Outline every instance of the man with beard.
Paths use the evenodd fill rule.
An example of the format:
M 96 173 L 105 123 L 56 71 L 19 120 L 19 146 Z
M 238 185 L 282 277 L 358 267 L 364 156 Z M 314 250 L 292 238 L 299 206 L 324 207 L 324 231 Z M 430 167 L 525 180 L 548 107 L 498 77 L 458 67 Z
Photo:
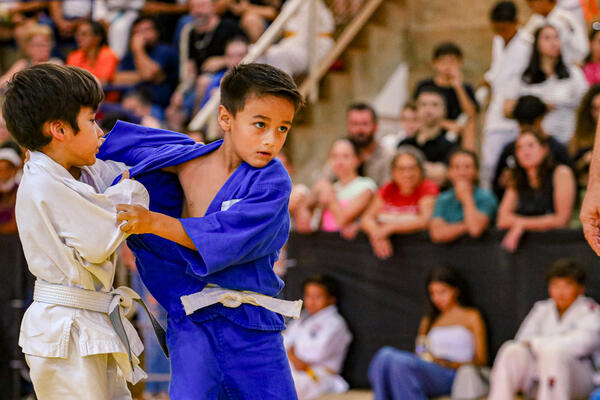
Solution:
M 423 152 L 426 157 L 425 169 L 426 177 L 434 181 L 439 185 L 445 180 L 445 176 L 448 154 L 457 145 L 447 138 L 447 132 L 442 126 L 446 113 L 445 101 L 442 93 L 437 89 L 433 87 L 427 87 L 422 89 L 417 98 L 417 116 L 421 123 L 421 127 L 414 136 L 407 138 L 400 143 L 399 146 L 408 145 L 414 146 Z
M 134 22 L 131 29 L 130 50 L 120 62 L 113 82 L 115 85 L 132 86 L 143 88 L 152 94 L 152 104 L 163 108 L 167 106 L 171 95 L 177 83 L 177 67 L 178 63 L 176 50 L 169 45 L 159 43 L 159 33 L 154 20 L 150 17 L 139 17 Z
M 378 142 L 375 136 L 377 129 L 377 115 L 374 109 L 369 105 L 365 103 L 355 103 L 348 106 L 347 123 L 348 137 L 355 145 L 358 148 L 361 164 L 359 168 L 359 175 L 371 178 L 380 186 L 384 183 L 389 180 L 390 166 L 393 154 Z

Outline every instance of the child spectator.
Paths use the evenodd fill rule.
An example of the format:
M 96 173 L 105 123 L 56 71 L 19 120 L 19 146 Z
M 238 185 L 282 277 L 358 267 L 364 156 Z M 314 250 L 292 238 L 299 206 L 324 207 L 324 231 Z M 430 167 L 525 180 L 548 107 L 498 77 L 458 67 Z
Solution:
M 122 59 L 115 76 L 114 81 L 115 85 L 142 87 L 149 91 L 152 96 L 152 103 L 163 108 L 167 106 L 171 95 L 177 83 L 177 72 L 178 72 L 176 51 L 169 45 L 160 43 L 158 31 L 154 20 L 149 17 L 140 17 L 134 21 L 131 29 L 130 52 Z
M 590 51 L 584 62 L 583 70 L 587 80 L 590 85 L 600 84 L 600 34 L 599 36 L 600 30 L 592 29 L 589 36 L 590 44 Z
M 20 156 L 13 148 L 3 145 L 0 149 L 0 234 L 17 234 L 17 227 L 15 215 L 15 208 L 18 185 L 18 177 L 22 163 Z
M 425 178 L 424 166 L 426 157 L 418 150 L 409 146 L 401 146 L 391 164 L 391 171 L 392 181 L 381 187 L 365 212 L 361 220 L 362 229 L 368 234 L 374 253 L 377 257 L 382 259 L 389 258 L 393 253 L 390 236 L 394 234 L 407 234 L 427 229 L 433 210 L 435 199 L 439 192 L 437 185 L 432 181 Z
M 396 133 L 389 134 L 381 138 L 380 142 L 382 146 L 393 152 L 395 152 L 398 147 L 400 142 L 406 138 L 413 137 L 421 127 L 421 123 L 417 115 L 416 103 L 408 102 L 403 107 L 400 116 L 400 130 Z
M 284 27 L 284 38 L 277 43 L 269 47 L 263 56 L 259 58 L 259 61 L 280 68 L 292 76 L 302 74 L 308 72 L 309 68 L 309 56 L 308 52 L 309 34 L 308 30 L 310 14 L 310 2 L 304 0 L 301 5 L 294 14 L 286 23 Z M 323 0 L 317 0 L 315 23 L 317 28 L 316 49 L 317 58 L 320 60 L 328 53 L 335 43 L 332 37 L 335 27 L 334 17 Z M 282 8 L 282 14 L 291 3 L 286 2 Z
M 564 144 L 568 142 L 572 136 L 575 128 L 575 110 L 588 87 L 587 82 L 580 68 L 575 65 L 564 64 L 561 52 L 561 45 L 558 29 L 551 25 L 544 25 L 535 32 L 533 50 L 529 64 L 521 77 L 513 83 L 508 91 L 505 103 L 505 113 L 510 115 L 517 99 L 524 95 L 533 95 L 538 97 L 549 106 L 550 110 L 542 122 L 544 131 Z
M 414 136 L 407 138 L 400 142 L 400 146 L 407 145 L 414 146 L 423 152 L 427 161 L 425 164 L 425 176 L 439 185 L 443 182 L 445 178 L 447 158 L 451 149 L 455 147 L 455 143 L 451 142 L 447 137 L 447 132 L 443 125 L 444 117 L 446 113 L 445 102 L 443 94 L 436 87 L 424 87 L 420 92 L 417 98 L 417 116 L 421 123 L 421 127 Z
M 76 29 L 75 33 L 78 49 L 69 54 L 66 64 L 82 68 L 92 73 L 104 85 L 112 81 L 119 61 L 116 55 L 107 45 L 105 28 L 101 23 L 94 21 L 86 21 L 79 24 Z
M 458 368 L 464 365 L 473 364 L 477 366 L 484 366 L 487 360 L 486 328 L 480 313 L 477 309 L 469 307 L 465 288 L 455 270 L 445 267 L 439 267 L 431 270 L 428 276 L 425 287 L 429 308 L 428 314 L 421 319 L 417 341 L 416 353 L 385 347 L 379 350 L 371 362 L 369 368 L 369 377 L 374 393 L 374 400 L 414 400 L 450 395 Z
M 526 95 L 519 98 L 512 113 L 512 117 L 518 122 L 520 132 L 524 132 L 530 130 L 534 130 L 540 132 L 547 137 L 547 141 L 550 153 L 557 163 L 572 166 L 572 161 L 566 146 L 559 142 L 553 137 L 546 134 L 542 127 L 542 122 L 548 111 L 548 106 L 537 97 L 529 95 Z M 493 188 L 494 192 L 498 198 L 502 198 L 506 187 L 510 179 L 510 169 L 516 165 L 515 156 L 515 140 L 505 146 L 502 150 L 500 157 L 494 171 Z
M 492 59 L 490 68 L 484 76 L 484 83 L 491 91 L 491 97 L 487 110 L 483 129 L 482 160 L 481 177 L 483 183 L 487 185 L 491 183 L 495 167 L 503 147 L 508 143 L 515 140 L 519 132 L 518 124 L 513 120 L 505 117 L 504 104 L 506 96 L 506 87 L 521 76 L 530 58 L 531 50 L 531 45 L 523 31 L 519 29 L 519 24 L 517 16 L 517 8 L 513 1 L 499 1 L 493 8 L 490 14 L 490 18 L 492 29 L 495 35 L 492 46 Z
M 321 230 L 329 232 L 335 232 L 340 231 L 344 238 L 351 239 L 355 237 L 359 227 L 359 219 L 369 203 L 378 186 L 371 178 L 359 176 L 358 169 L 360 162 L 356 146 L 349 139 L 338 139 L 333 144 L 329 160 L 332 169 L 337 181 L 332 184 L 327 179 L 321 179 L 314 185 L 311 195 L 312 200 L 308 203 L 318 202 L 318 206 L 322 211 L 322 217 Z
M 45 25 L 32 24 L 25 28 L 24 39 L 24 49 L 25 57 L 16 61 L 4 75 L 0 76 L 0 86 L 5 86 L 7 82 L 11 79 L 14 74 L 29 66 L 47 62 L 62 64 L 62 60 L 51 57 L 53 35 L 51 29 Z
M 434 243 L 445 243 L 453 241 L 465 235 L 476 238 L 481 236 L 487 227 L 493 222 L 497 209 L 497 200 L 491 191 L 480 187 L 478 178 L 479 166 L 476 154 L 468 149 L 457 148 L 450 154 L 449 159 L 448 177 L 452 185 L 452 189 L 443 192 L 437 199 L 429 227 L 430 237 Z
M 446 110 L 445 119 L 455 122 L 462 113 L 471 118 L 477 114 L 477 105 L 473 87 L 469 84 L 464 82 L 461 70 L 463 59 L 462 50 L 454 43 L 449 42 L 440 44 L 434 49 L 433 56 L 433 66 L 435 70 L 435 77 L 418 82 L 413 97 L 416 101 L 424 88 L 433 87 L 437 89 L 443 95 L 446 106 Z M 456 124 L 445 123 L 445 128 L 451 131 L 450 126 L 456 126 Z
M 336 304 L 339 298 L 339 289 L 336 281 L 327 276 L 317 275 L 309 278 L 303 283 L 304 299 L 304 310 L 299 319 L 292 321 L 284 332 L 284 343 L 290 362 L 293 377 L 299 400 L 311 400 L 329 393 L 341 393 L 348 390 L 348 385 L 340 374 L 352 336 L 343 317 L 339 314 Z
M 574 171 L 576 178 L 579 191 L 583 194 L 587 186 L 589 174 L 589 169 L 592 157 L 592 153 L 595 136 L 596 127 L 598 123 L 598 118 L 600 114 L 600 85 L 593 85 L 583 98 L 578 110 L 576 127 L 574 135 L 569 144 L 569 151 L 573 160 Z
M 580 64 L 589 52 L 589 44 L 585 26 L 570 10 L 557 6 L 557 0 L 526 0 L 533 14 L 525 25 L 523 29 L 530 37 L 532 42 L 536 31 L 546 25 L 552 25 L 558 30 L 561 44 L 564 52 L 564 60 L 567 65 L 576 64 Z
M 555 164 L 549 152 L 547 138 L 538 132 L 532 130 L 523 132 L 516 142 L 516 166 L 512 169 L 510 185 L 505 192 L 498 213 L 498 228 L 509 230 L 502 242 L 502 246 L 509 251 L 515 251 L 524 232 L 529 230 L 534 231 L 543 231 L 560 228 L 567 225 L 573 209 L 576 191 L 575 179 L 572 171 L 568 166 Z
M 505 343 L 497 354 L 492 371 L 489 400 L 497 400 L 512 399 L 520 390 L 528 397 L 534 397 L 540 399 L 560 399 L 587 398 L 592 391 L 594 370 L 591 358 L 597 355 L 600 342 L 600 308 L 594 300 L 584 296 L 586 274 L 584 268 L 576 261 L 563 259 L 555 262 L 547 274 L 549 299 L 537 302 L 522 323 L 514 339 Z

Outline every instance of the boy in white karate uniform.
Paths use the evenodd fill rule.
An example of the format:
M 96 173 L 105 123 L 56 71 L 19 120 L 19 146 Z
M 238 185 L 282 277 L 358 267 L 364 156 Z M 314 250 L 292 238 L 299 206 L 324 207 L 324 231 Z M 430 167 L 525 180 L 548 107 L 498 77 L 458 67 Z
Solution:
M 338 294 L 337 284 L 332 278 L 325 276 L 315 276 L 306 280 L 303 285 L 304 295 L 304 310 L 299 319 L 291 322 L 284 333 L 284 343 L 292 369 L 292 373 L 299 400 L 306 400 L 313 399 L 328 393 L 341 393 L 348 390 L 348 385 L 340 374 L 352 336 L 343 318 L 339 313 L 336 306 Z
M 592 390 L 594 369 L 591 360 L 598 351 L 600 344 L 600 308 L 594 300 L 584 296 L 585 270 L 577 262 L 570 260 L 558 260 L 553 265 L 547 275 L 550 298 L 536 303 L 523 322 L 514 340 L 504 344 L 496 357 L 491 376 L 490 400 L 513 400 L 515 395 L 519 391 L 541 400 L 561 400 L 587 398 Z
M 135 382 L 144 377 L 137 358 L 144 347 L 129 321 L 121 317 L 119 304 L 127 308 L 137 296 L 130 289 L 122 288 L 111 294 L 115 271 L 116 249 L 126 237 L 117 224 L 115 205 L 121 203 L 148 205 L 149 200 L 147 190 L 137 181 L 123 179 L 112 187 L 113 180 L 126 169 L 124 164 L 95 160 L 103 133 L 95 122 L 96 109 L 103 98 L 102 90 L 93 76 L 82 69 L 42 63 L 18 73 L 9 83 L 3 113 L 8 129 L 17 141 L 31 152 L 17 193 L 16 216 L 19 233 L 29 268 L 37 278 L 33 303 L 26 312 L 22 322 L 19 343 L 26 356 L 37 398 L 45 400 L 83 399 L 87 400 L 132 399 L 125 381 Z M 116 310 L 109 321 L 108 311 Z

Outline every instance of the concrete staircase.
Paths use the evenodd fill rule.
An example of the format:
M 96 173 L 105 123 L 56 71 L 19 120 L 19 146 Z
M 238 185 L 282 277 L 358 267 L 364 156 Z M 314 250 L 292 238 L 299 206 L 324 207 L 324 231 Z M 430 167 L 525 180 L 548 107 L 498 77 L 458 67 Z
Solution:
M 330 71 L 320 83 L 320 96 L 317 102 L 309 105 L 298 115 L 289 138 L 296 169 L 296 178 L 299 182 L 312 183 L 326 161 L 331 144 L 337 138 L 346 135 L 346 108 L 351 102 L 358 101 L 371 102 L 380 91 L 401 62 L 406 59 L 406 35 L 408 24 L 405 0 L 384 0 L 342 55 L 345 67 L 340 71 Z

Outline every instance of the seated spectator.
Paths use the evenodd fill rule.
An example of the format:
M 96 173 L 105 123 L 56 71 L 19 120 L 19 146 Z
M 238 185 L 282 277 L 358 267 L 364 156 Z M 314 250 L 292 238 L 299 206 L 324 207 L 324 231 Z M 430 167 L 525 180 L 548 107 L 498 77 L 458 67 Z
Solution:
M 465 289 L 459 276 L 454 270 L 446 267 L 439 267 L 431 270 L 426 281 L 426 293 L 429 306 L 429 313 L 422 318 L 419 328 L 416 353 L 385 347 L 378 351 L 369 365 L 369 377 L 373 390 L 375 400 L 418 400 L 450 394 L 457 371 L 461 366 L 472 364 L 479 366 L 485 365 L 487 361 L 486 331 L 484 322 L 478 309 L 468 307 Z
M 445 243 L 453 241 L 465 235 L 476 238 L 481 236 L 486 229 L 491 225 L 496 213 L 498 204 L 497 200 L 491 191 L 481 188 L 478 184 L 479 166 L 476 154 L 471 151 L 459 148 L 450 153 L 449 160 L 448 176 L 453 188 L 441 193 L 436 202 L 429 228 L 430 237 L 434 243 Z
M 284 38 L 277 43 L 269 47 L 263 56 L 260 57 L 258 61 L 275 66 L 293 76 L 303 74 L 309 72 L 309 53 L 308 55 L 310 6 L 311 2 L 303 1 L 301 5 L 296 12 L 286 23 L 284 27 Z M 335 28 L 335 23 L 333 15 L 323 0 L 317 0 L 315 23 L 317 32 L 316 47 L 317 60 L 321 60 L 326 55 L 333 46 L 335 42 L 331 36 Z M 282 8 L 282 14 L 287 7 L 293 3 L 287 1 Z
M 155 128 L 161 128 L 161 119 L 160 111 L 153 107 L 151 101 L 151 95 L 146 90 L 140 89 L 129 92 L 125 95 L 121 103 L 123 110 L 130 113 L 135 117 L 140 119 L 140 124 L 144 126 Z
M 4 75 L 0 76 L 0 87 L 6 84 L 14 74 L 29 66 L 47 62 L 62 64 L 62 60 L 51 57 L 52 45 L 52 31 L 48 26 L 35 24 L 27 27 L 24 34 L 24 52 L 25 57 L 16 61 Z
M 594 300 L 584 296 L 586 274 L 584 268 L 576 261 L 563 259 L 555 262 L 547 274 L 549 299 L 537 302 L 522 323 L 513 341 L 506 342 L 497 354 L 492 371 L 489 400 L 513 399 L 520 390 L 528 397 L 535 397 L 539 399 L 560 399 L 587 398 L 592 390 L 594 370 L 591 358 L 597 352 L 600 345 L 600 308 Z
M 159 43 L 159 36 L 154 20 L 149 17 L 139 17 L 132 25 L 130 44 L 131 51 L 121 60 L 113 81 L 115 85 L 139 87 L 149 91 L 152 95 L 152 104 L 163 108 L 167 106 L 171 95 L 177 83 L 177 57 L 176 52 L 171 46 Z
M 304 309 L 299 319 L 290 322 L 287 329 L 283 332 L 284 340 L 284 345 L 287 351 L 299 400 L 310 400 L 329 393 L 341 393 L 348 390 L 348 385 L 340 374 L 352 336 L 343 317 L 339 314 L 336 304 L 339 299 L 339 289 L 336 281 L 327 276 L 317 275 L 309 278 L 303 283 L 304 299 Z
M 125 40 L 135 28 L 136 22 L 139 17 L 140 10 L 144 7 L 146 0 L 94 0 L 93 18 L 108 27 L 108 44 L 120 60 L 126 55 L 128 49 L 128 42 Z
M 416 147 L 424 153 L 426 158 L 425 169 L 425 174 L 426 178 L 433 180 L 436 184 L 441 185 L 445 179 L 447 158 L 449 153 L 456 145 L 447 138 L 447 132 L 443 125 L 444 118 L 446 113 L 444 97 L 438 89 L 433 87 L 424 87 L 420 92 L 417 98 L 417 116 L 421 123 L 421 127 L 414 136 L 407 138 L 400 142 L 400 146 L 409 145 Z
M 598 118 L 600 114 L 600 85 L 593 85 L 582 100 L 578 110 L 576 129 L 573 137 L 569 143 L 569 151 L 573 159 L 574 171 L 578 188 L 583 195 L 587 186 L 589 174 L 589 169 L 592 157 L 592 152 L 594 143 L 596 127 L 598 123 Z
M 511 182 L 504 194 L 498 212 L 498 228 L 508 230 L 502 242 L 502 246 L 509 251 L 515 251 L 524 232 L 529 231 L 544 231 L 564 227 L 568 224 L 574 205 L 576 190 L 574 174 L 568 166 L 555 164 L 549 152 L 547 138 L 538 132 L 532 130 L 523 132 L 517 140 L 515 152 L 516 158 L 516 164 L 511 173 Z
M 359 219 L 369 203 L 377 187 L 375 183 L 371 178 L 358 176 L 358 168 L 360 163 L 357 149 L 349 139 L 338 139 L 333 144 L 329 160 L 333 172 L 337 180 L 333 184 L 325 179 L 319 180 L 313 187 L 309 204 L 313 204 L 316 200 L 322 212 L 321 230 L 329 232 L 340 232 L 344 238 L 351 239 L 355 237 L 359 227 Z
M 576 64 L 580 64 L 589 51 L 589 44 L 585 24 L 575 15 L 570 10 L 558 6 L 557 0 L 526 0 L 533 14 L 522 29 L 530 36 L 530 41 L 532 41 L 536 31 L 544 25 L 552 25 L 558 30 L 561 44 L 564 54 L 564 60 L 567 65 Z
M 487 187 L 491 186 L 494 170 L 503 147 L 517 138 L 519 131 L 518 123 L 504 114 L 504 106 L 507 86 L 521 76 L 529 61 L 532 47 L 527 36 L 519 26 L 518 11 L 514 2 L 504 0 L 496 3 L 490 14 L 491 27 L 494 33 L 492 48 L 492 58 L 490 68 L 484 75 L 484 86 L 490 89 L 489 104 L 487 108 L 483 130 L 483 137 L 481 149 L 481 175 L 482 183 Z
M 427 229 L 433 210 L 435 199 L 439 192 L 437 185 L 433 181 L 425 179 L 424 169 L 425 157 L 419 150 L 409 146 L 402 146 L 398 150 L 391 164 L 391 171 L 392 181 L 381 187 L 365 212 L 361 220 L 361 227 L 368 235 L 374 252 L 377 257 L 382 259 L 389 258 L 393 253 L 393 248 L 389 237 L 394 234 L 407 234 Z
M 600 30 L 592 29 L 590 32 L 589 41 L 590 39 L 590 51 L 584 62 L 583 71 L 589 84 L 589 85 L 593 85 L 600 84 L 600 34 L 599 36 Z
M 396 133 L 389 134 L 380 139 L 381 145 L 394 153 L 398 147 L 400 142 L 406 138 L 413 137 L 421 127 L 421 123 L 417 115 L 416 103 L 411 102 L 407 102 L 403 107 L 400 114 L 400 130 Z
M 445 115 L 444 127 L 448 130 L 457 131 L 458 127 L 455 123 L 450 123 L 447 121 L 456 121 L 461 114 L 465 114 L 468 117 L 474 117 L 477 112 L 477 104 L 473 87 L 469 84 L 464 82 L 461 70 L 463 59 L 462 51 L 456 44 L 450 42 L 440 44 L 434 49 L 432 62 L 435 70 L 435 74 L 433 78 L 423 80 L 418 83 L 414 92 L 413 97 L 416 101 L 424 88 L 434 87 L 442 94 L 446 106 Z
M 216 0 L 215 5 L 217 13 L 226 19 L 234 19 L 248 34 L 249 38 L 252 43 L 256 42 L 264 32 L 268 23 L 272 21 L 277 17 L 282 1 L 280 0 Z
M 66 64 L 83 68 L 91 73 L 104 85 L 112 81 L 119 61 L 116 55 L 107 45 L 105 28 L 101 23 L 94 21 L 84 21 L 79 24 L 76 29 L 75 36 L 77 43 L 78 49 L 69 54 Z
M 540 132 L 546 137 L 550 153 L 555 161 L 559 164 L 563 164 L 572 167 L 572 161 L 566 146 L 561 143 L 553 137 L 546 134 L 542 127 L 542 122 L 548 111 L 548 107 L 539 98 L 534 96 L 527 95 L 519 98 L 512 113 L 512 117 L 518 122 L 520 132 L 524 132 L 530 130 Z M 515 146 L 516 140 L 503 147 L 500 157 L 494 171 L 493 188 L 494 192 L 499 199 L 503 197 L 504 191 L 510 180 L 510 169 L 516 165 L 515 156 Z
M 48 5 L 50 16 L 57 29 L 57 44 L 59 48 L 72 50 L 74 46 L 75 34 L 78 24 L 88 21 L 92 18 L 93 4 L 93 0 L 50 0 Z
M 215 5 L 213 0 L 190 0 L 190 15 L 193 19 L 182 28 L 179 46 L 180 68 L 180 80 L 183 82 L 194 79 L 197 75 L 208 72 L 213 73 L 226 68 L 225 57 L 224 58 L 226 44 L 232 39 L 239 36 L 246 36 L 245 32 L 232 20 L 221 19 L 215 11 Z
M 12 148 L 5 145 L 0 148 L 0 234 L 17 234 L 17 227 L 15 213 L 16 198 L 18 186 L 18 174 L 22 165 L 22 161 L 19 154 Z
M 533 95 L 538 97 L 549 106 L 549 111 L 542 121 L 544 131 L 564 144 L 568 142 L 572 136 L 575 128 L 575 110 L 588 87 L 585 77 L 578 66 L 565 64 L 561 54 L 561 43 L 559 37 L 559 32 L 553 25 L 544 25 L 535 32 L 533 50 L 529 64 L 520 79 L 513 82 L 507 90 L 505 105 L 506 115 L 511 115 L 517 99 L 524 95 Z

